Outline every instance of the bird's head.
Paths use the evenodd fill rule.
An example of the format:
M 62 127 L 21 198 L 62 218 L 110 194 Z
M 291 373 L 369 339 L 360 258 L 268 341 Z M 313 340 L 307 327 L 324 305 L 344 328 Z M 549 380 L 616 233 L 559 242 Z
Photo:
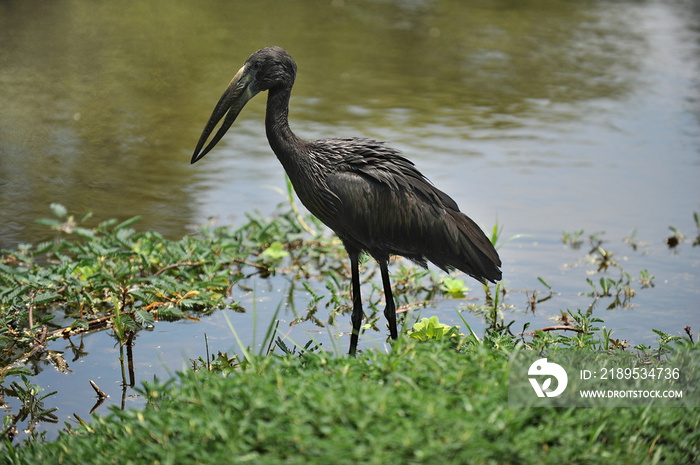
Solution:
M 291 88 L 296 75 L 296 64 L 290 55 L 283 49 L 276 46 L 261 49 L 252 54 L 234 76 L 218 102 L 200 137 L 191 160 L 194 163 L 205 156 L 220 140 L 233 123 L 247 102 L 260 92 L 276 88 Z M 204 145 L 221 118 L 225 119 L 206 147 Z

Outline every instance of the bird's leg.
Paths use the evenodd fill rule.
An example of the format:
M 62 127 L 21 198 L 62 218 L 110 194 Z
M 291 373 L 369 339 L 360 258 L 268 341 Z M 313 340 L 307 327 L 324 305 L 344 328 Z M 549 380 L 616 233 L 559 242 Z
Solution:
M 363 311 L 361 298 L 361 294 L 359 272 L 359 252 L 349 252 L 351 264 L 353 303 L 353 310 L 351 318 L 353 328 L 352 330 L 349 354 L 354 356 L 356 351 L 363 315 Z
M 379 263 L 384 290 L 386 303 L 384 314 L 388 322 L 391 339 L 397 339 L 397 333 L 396 310 L 395 303 L 393 297 L 388 270 L 388 263 L 384 259 L 383 261 L 379 261 Z

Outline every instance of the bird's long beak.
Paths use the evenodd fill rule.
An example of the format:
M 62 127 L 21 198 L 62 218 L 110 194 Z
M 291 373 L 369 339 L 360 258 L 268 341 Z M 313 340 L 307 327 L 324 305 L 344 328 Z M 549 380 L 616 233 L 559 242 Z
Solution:
M 205 156 L 220 140 L 231 126 L 242 109 L 248 101 L 258 93 L 253 88 L 252 84 L 255 78 L 255 72 L 246 64 L 237 72 L 219 100 L 202 133 L 192 156 L 191 163 L 194 163 Z M 218 130 L 206 147 L 202 151 L 202 148 L 218 123 L 225 115 L 225 118 Z

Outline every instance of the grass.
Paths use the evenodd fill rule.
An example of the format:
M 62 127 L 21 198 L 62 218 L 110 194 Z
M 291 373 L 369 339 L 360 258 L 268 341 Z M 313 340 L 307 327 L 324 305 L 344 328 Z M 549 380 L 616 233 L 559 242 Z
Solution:
M 42 442 L 40 433 L 32 435 L 20 446 L 9 441 L 15 424 L 57 421 L 48 393 L 32 383 L 26 361 L 46 358 L 60 368 L 61 355 L 45 349 L 46 340 L 64 335 L 110 329 L 128 355 L 134 333 L 163 319 L 191 318 L 224 307 L 238 309 L 240 305 L 231 299 L 231 291 L 246 275 L 283 273 L 302 283 L 310 298 L 306 308 L 297 310 L 297 321 L 310 320 L 323 325 L 349 310 L 348 270 L 339 241 L 315 232 L 322 229 L 314 218 L 301 218 L 291 203 L 272 220 L 253 216 L 237 229 L 207 225 L 179 240 L 168 240 L 154 231 L 138 232 L 132 228 L 137 219 L 90 224 L 89 214 L 78 220 L 59 205 L 51 205 L 55 217 L 39 221 L 55 231 L 54 240 L 0 252 L 0 386 L 4 395 L 20 399 L 22 410 L 5 415 L 0 438 L 4 438 L 5 463 L 344 463 L 349 462 L 390 463 L 692 463 L 700 458 L 699 416 L 680 408 L 512 408 L 507 406 L 508 359 L 515 350 L 543 352 L 554 350 L 634 351 L 642 361 L 669 358 L 675 349 L 697 349 L 690 327 L 683 337 L 656 331 L 657 345 L 635 345 L 614 338 L 594 313 L 595 308 L 629 308 L 638 292 L 654 288 L 654 276 L 646 270 L 630 276 L 602 234 L 565 233 L 563 241 L 575 249 L 587 247 L 586 260 L 598 276 L 588 278 L 581 294 L 592 300 L 585 310 L 563 310 L 559 323 L 545 329 L 514 331 L 506 319 L 511 291 L 504 283 L 483 288 L 484 299 L 475 298 L 463 280 L 400 264 L 393 275 L 394 294 L 401 311 L 445 299 L 483 316 L 489 324 L 485 334 L 476 334 L 463 319 L 466 330 L 441 324 L 436 318 L 424 319 L 401 336 L 389 354 L 370 349 L 354 360 L 312 346 L 290 347 L 276 337 L 272 321 L 259 354 L 241 347 L 244 357 L 218 353 L 193 361 L 193 370 L 178 374 L 175 380 L 145 384 L 140 393 L 149 402 L 145 410 L 115 410 L 108 416 L 68 427 L 55 442 Z M 362 331 L 382 331 L 382 289 L 372 283 L 366 301 L 367 319 Z M 535 313 L 536 307 L 558 295 L 543 277 L 539 279 L 545 290 L 525 290 L 527 309 Z M 635 252 L 641 245 L 633 234 L 626 241 Z M 492 241 L 499 243 L 501 229 L 493 227 Z M 374 267 L 366 267 L 364 281 L 373 277 Z M 328 320 L 321 321 L 316 313 L 323 307 Z
M 115 411 L 107 417 L 96 417 L 92 423 L 63 434 L 55 442 L 29 444 L 7 450 L 6 464 L 58 463 L 66 464 L 217 463 L 338 463 L 542 464 L 583 463 L 649 464 L 656 463 L 695 463 L 700 457 L 700 417 L 678 408 L 510 408 L 507 401 L 508 352 L 474 344 L 461 345 L 457 350 L 451 341 L 442 339 L 423 343 L 401 337 L 391 353 L 368 351 L 355 359 L 334 357 L 325 352 L 305 352 L 301 355 L 255 356 L 235 369 L 213 372 L 206 370 L 181 372 L 175 380 L 145 384 L 141 393 L 149 402 L 144 410 Z

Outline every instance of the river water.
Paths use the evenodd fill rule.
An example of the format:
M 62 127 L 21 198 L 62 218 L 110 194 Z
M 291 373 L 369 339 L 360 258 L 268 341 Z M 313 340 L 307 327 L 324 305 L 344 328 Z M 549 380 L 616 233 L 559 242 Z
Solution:
M 400 150 L 486 230 L 502 224 L 504 237 L 522 235 L 500 248 L 506 287 L 515 290 L 544 289 L 536 277 L 544 277 L 558 297 L 540 305 L 534 315 L 526 311 L 526 294 L 516 292 L 508 297 L 515 308 L 508 318 L 543 326 L 562 309 L 585 308 L 586 277 L 593 276 L 583 250 L 573 250 L 561 242 L 563 231 L 602 232 L 632 275 L 646 268 L 654 277 L 655 288 L 639 290 L 630 309 L 595 310 L 617 337 L 641 344 L 653 341 L 652 328 L 681 335 L 685 325 L 700 329 L 700 247 L 691 246 L 698 233 L 692 214 L 700 211 L 700 6 L 692 0 L 602 1 L 395 1 L 253 2 L 161 0 L 146 2 L 66 0 L 49 2 L 1 0 L 0 9 L 0 248 L 47 239 L 51 233 L 32 221 L 50 215 L 48 204 L 58 201 L 78 216 L 90 210 L 96 219 L 144 217 L 138 226 L 177 239 L 213 216 L 221 224 L 238 224 L 252 209 L 268 216 L 282 200 L 283 170 L 269 148 L 264 133 L 264 94 L 250 102 L 218 148 L 193 167 L 189 162 L 195 143 L 221 92 L 250 53 L 266 45 L 280 45 L 290 52 L 300 67 L 289 111 L 292 128 L 305 138 L 361 136 L 385 140 Z M 158 324 L 154 331 L 139 333 L 135 345 L 137 380 L 166 376 L 204 353 L 203 334 L 207 332 L 212 351 L 236 348 L 223 311 L 198 323 Z M 72 363 L 70 376 L 44 366 L 34 382 L 58 393 L 51 401 L 64 421 L 73 414 L 86 418 L 91 405 L 90 377 L 111 395 L 109 403 L 120 405 L 119 367 L 113 338 L 105 332 L 82 339 L 88 353 Z M 278 305 L 286 283 L 261 279 L 255 283 L 259 326 Z M 253 339 L 251 312 L 228 316 L 249 344 Z M 453 304 L 446 303 L 424 311 L 457 324 Z M 666 247 L 671 225 L 687 236 L 675 250 Z M 300 327 L 299 341 L 309 334 L 347 344 L 313 328 Z M 366 334 L 360 344 L 383 346 L 384 336 Z M 633 234 L 643 247 L 635 253 L 623 240 Z M 349 318 L 334 329 L 347 332 Z M 64 340 L 52 348 L 69 351 Z

